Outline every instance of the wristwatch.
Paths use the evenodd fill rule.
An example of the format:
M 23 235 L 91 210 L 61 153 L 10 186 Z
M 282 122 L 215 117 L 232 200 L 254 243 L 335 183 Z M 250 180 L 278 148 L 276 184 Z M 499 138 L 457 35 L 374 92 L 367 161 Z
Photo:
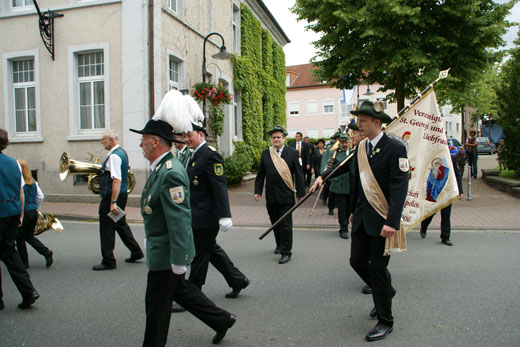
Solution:
M 111 200 L 111 203 L 117 203 L 117 200 Z

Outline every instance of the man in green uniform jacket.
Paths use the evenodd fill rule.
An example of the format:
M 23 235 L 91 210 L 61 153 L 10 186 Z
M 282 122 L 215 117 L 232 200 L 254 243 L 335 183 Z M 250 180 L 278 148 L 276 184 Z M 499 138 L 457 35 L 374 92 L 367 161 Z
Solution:
M 188 178 L 184 167 L 171 153 L 172 142 L 178 142 L 173 136 L 173 129 L 169 124 L 161 120 L 150 120 L 142 130 L 129 129 L 134 132 L 143 134 L 140 146 L 142 147 L 144 156 L 151 163 L 151 172 L 145 185 L 141 200 L 141 212 L 144 220 L 146 257 L 149 270 L 145 300 L 146 316 L 146 325 L 143 346 L 164 346 L 167 340 L 171 311 L 171 306 L 173 299 L 217 332 L 212 342 L 216 344 L 221 341 L 229 328 L 235 323 L 235 316 L 218 307 L 210 300 L 194 285 L 185 279 L 185 273 L 195 254 L 191 222 L 191 215 Z
M 350 201 L 349 200 L 349 172 L 345 173 L 330 179 L 331 182 L 330 187 L 330 192 L 334 193 L 335 200 L 335 204 L 338 210 L 338 220 L 340 228 L 339 231 L 340 237 L 344 239 L 348 239 L 348 228 L 349 206 Z M 349 135 L 342 133 L 339 138 L 340 140 L 340 147 L 338 148 L 336 156 L 334 160 L 334 164 L 340 163 L 348 157 L 349 153 Z

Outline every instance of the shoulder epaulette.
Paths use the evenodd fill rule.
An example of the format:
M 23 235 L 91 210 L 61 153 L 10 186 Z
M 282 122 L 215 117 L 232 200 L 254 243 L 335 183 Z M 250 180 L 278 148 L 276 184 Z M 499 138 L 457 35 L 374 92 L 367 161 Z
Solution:
M 212 146 L 208 146 L 209 149 L 213 151 L 218 151 Z

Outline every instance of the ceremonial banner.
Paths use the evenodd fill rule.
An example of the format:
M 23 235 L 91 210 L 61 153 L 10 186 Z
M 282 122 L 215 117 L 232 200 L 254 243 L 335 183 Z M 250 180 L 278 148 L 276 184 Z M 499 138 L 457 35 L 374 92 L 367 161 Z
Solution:
M 405 232 L 412 230 L 417 224 L 440 209 L 452 203 L 458 196 L 458 190 L 444 128 L 444 124 L 438 107 L 435 93 L 432 87 L 395 122 L 388 126 L 385 132 L 388 136 L 396 138 L 404 144 L 407 150 L 409 162 L 409 188 L 402 215 L 402 220 Z

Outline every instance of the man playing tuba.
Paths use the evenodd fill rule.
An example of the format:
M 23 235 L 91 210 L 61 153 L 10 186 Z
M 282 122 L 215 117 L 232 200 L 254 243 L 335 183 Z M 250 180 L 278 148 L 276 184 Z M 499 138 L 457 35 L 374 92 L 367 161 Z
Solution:
M 143 258 L 144 254 L 136 241 L 124 216 L 115 223 L 107 214 L 111 212 L 117 216 L 125 210 L 128 195 L 127 191 L 128 161 L 127 153 L 118 143 L 118 136 L 116 132 L 112 130 L 106 130 L 102 136 L 101 142 L 104 148 L 109 151 L 106 158 L 102 164 L 99 176 L 100 191 L 101 201 L 99 207 L 100 239 L 101 243 L 102 263 L 92 267 L 94 271 L 116 269 L 116 262 L 113 252 L 115 244 L 115 230 L 118 234 L 125 245 L 130 251 L 132 255 L 124 261 L 131 263 Z

